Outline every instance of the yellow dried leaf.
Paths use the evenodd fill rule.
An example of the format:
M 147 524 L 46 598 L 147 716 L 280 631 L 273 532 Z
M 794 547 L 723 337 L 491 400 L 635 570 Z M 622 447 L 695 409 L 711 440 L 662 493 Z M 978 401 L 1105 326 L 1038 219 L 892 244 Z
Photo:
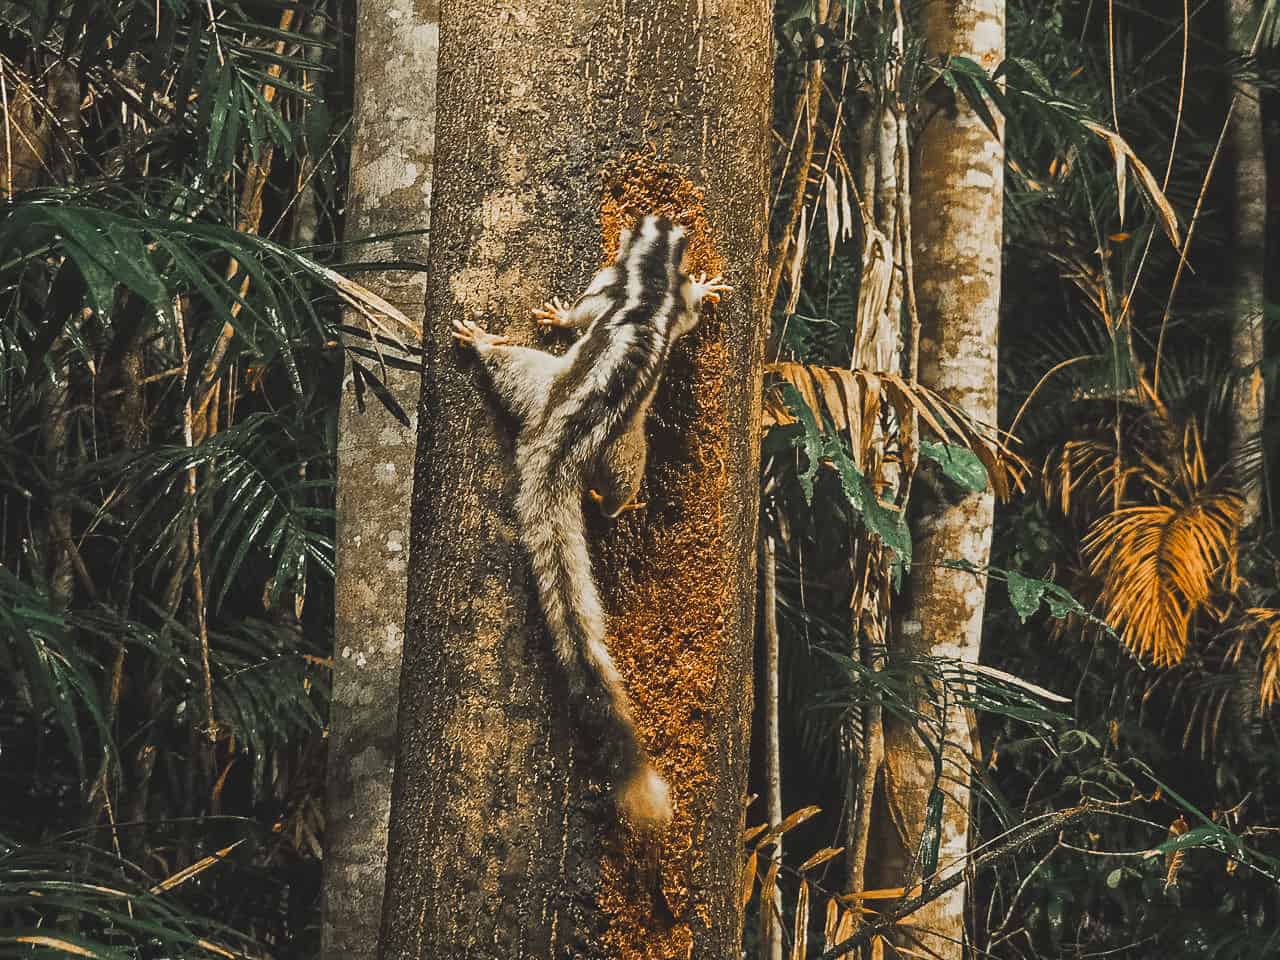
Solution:
M 824 923 L 824 950 L 829 950 L 837 942 L 836 933 L 841 912 L 838 900 L 833 896 L 828 899 L 826 907 Z
M 743 869 L 741 879 L 741 903 L 744 908 L 751 898 L 755 883 L 758 858 L 758 852 L 753 850 L 748 857 Z
M 814 868 L 828 861 L 843 851 L 845 847 L 826 847 L 821 849 L 805 860 L 798 869 L 802 873 Z
M 183 883 L 224 859 L 227 855 L 244 842 L 243 838 L 193 863 L 151 887 L 149 892 L 154 895 L 162 893 Z
M 910 420 L 912 410 L 916 411 L 919 415 L 941 440 L 949 443 L 953 438 L 952 433 L 945 429 L 924 400 L 924 392 L 914 387 L 898 376 L 890 374 L 882 374 L 886 390 L 900 421 Z
M 807 934 L 809 914 L 809 885 L 807 881 L 802 881 L 798 896 L 794 921 L 791 960 L 805 960 L 807 951 Z
M 780 836 L 796 826 L 808 820 L 820 811 L 820 807 L 811 805 L 799 809 L 784 818 L 782 822 L 768 831 L 766 835 L 756 844 L 758 849 L 769 843 L 774 841 Z
M 1245 609 L 1246 618 L 1265 631 L 1261 644 L 1261 670 L 1259 694 L 1261 709 L 1268 710 L 1280 697 L 1280 609 L 1274 608 L 1254 607 Z
M 817 420 L 821 423 L 821 410 L 809 368 L 802 364 L 784 362 L 769 365 L 767 369 L 795 387 L 805 404 Z
M 835 931 L 834 937 L 837 944 L 843 942 L 853 935 L 855 922 L 854 912 L 846 911 L 841 915 Z
M 879 374 L 863 371 L 856 371 L 856 379 L 863 384 L 862 394 L 863 408 L 860 444 L 863 450 L 871 451 L 882 402 L 882 388 Z
M 829 173 L 824 173 L 824 194 L 829 250 L 829 262 L 833 258 L 838 233 L 841 229 L 838 192 L 835 181 Z
M 54 936 L 42 935 L 20 935 L 12 938 L 13 942 L 46 947 L 60 950 L 71 955 L 84 957 L 97 958 L 100 954 L 81 946 Z
M 835 378 L 829 369 L 821 366 L 810 366 L 809 370 L 821 393 L 825 409 L 828 415 L 836 428 L 841 430 L 847 428 L 847 410 Z
M 840 895 L 843 902 L 851 903 L 862 900 L 874 900 L 895 899 L 903 897 L 906 889 L 902 887 L 878 888 L 857 893 Z
M 847 240 L 853 238 L 853 214 L 848 191 L 848 177 L 842 169 L 840 173 L 840 190 L 841 228 L 841 239 Z
M 1176 214 L 1148 167 L 1140 160 L 1124 138 L 1117 133 L 1091 121 L 1082 121 L 1083 125 L 1105 141 L 1113 156 L 1115 165 L 1120 221 L 1123 226 L 1125 198 L 1125 174 L 1127 169 L 1132 168 L 1145 194 L 1157 212 L 1163 229 L 1175 248 L 1180 247 L 1180 240 Z
M 1090 527 L 1081 545 L 1092 574 L 1103 579 L 1104 619 L 1118 628 L 1121 638 L 1131 650 L 1162 667 L 1180 663 L 1186 650 L 1188 630 L 1192 616 L 1210 602 L 1219 576 L 1233 556 L 1244 501 L 1235 492 L 1198 493 L 1169 503 L 1125 507 L 1100 517 Z
M 778 919 L 775 915 L 775 905 L 777 889 L 777 879 L 781 864 L 781 859 L 775 859 L 771 863 L 760 891 L 760 944 L 769 943 L 773 925 Z
M 227 949 L 206 939 L 200 938 L 197 942 L 202 948 L 230 960 L 248 960 L 247 955 L 239 952 L 234 952 Z
M 839 368 L 829 368 L 829 373 L 838 381 L 844 401 L 844 418 L 855 465 L 861 471 L 868 452 L 862 445 L 861 440 L 862 416 L 862 394 L 857 381 L 852 371 Z
M 1185 850 L 1173 850 L 1166 855 L 1166 877 L 1164 887 L 1166 893 L 1176 884 L 1178 875 L 1185 858 Z M 1188 831 L 1189 825 L 1185 818 L 1181 815 L 1170 824 L 1166 840 L 1172 840 Z

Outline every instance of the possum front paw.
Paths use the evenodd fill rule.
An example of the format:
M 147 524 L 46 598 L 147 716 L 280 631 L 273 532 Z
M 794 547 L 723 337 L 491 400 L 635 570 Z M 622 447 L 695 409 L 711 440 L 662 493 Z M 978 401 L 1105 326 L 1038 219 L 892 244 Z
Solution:
M 467 320 L 453 319 L 452 324 L 452 335 L 458 343 L 479 353 L 483 353 L 493 347 L 511 343 L 510 338 L 490 333 L 477 323 Z
M 704 273 L 700 273 L 692 282 L 694 300 L 697 304 L 706 301 L 713 303 L 718 303 L 721 295 L 732 292 L 733 288 L 725 282 L 721 274 L 708 279 Z
M 576 325 L 572 316 L 571 307 L 563 302 L 560 298 L 554 297 L 539 308 L 532 309 L 532 315 L 541 329 L 560 328 L 572 328 Z

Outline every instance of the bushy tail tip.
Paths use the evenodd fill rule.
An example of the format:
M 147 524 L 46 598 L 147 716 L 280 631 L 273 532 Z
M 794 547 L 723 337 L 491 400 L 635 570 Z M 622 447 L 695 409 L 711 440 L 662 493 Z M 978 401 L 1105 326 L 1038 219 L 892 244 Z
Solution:
M 672 811 L 667 784 L 651 765 L 645 764 L 638 768 L 617 787 L 616 802 L 621 815 L 631 825 L 642 830 L 655 830 L 666 826 L 672 820 Z

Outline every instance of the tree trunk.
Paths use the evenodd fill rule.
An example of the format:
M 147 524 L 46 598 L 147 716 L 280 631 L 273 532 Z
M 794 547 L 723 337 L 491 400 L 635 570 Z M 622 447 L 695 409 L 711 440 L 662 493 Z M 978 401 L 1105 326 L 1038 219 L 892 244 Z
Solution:
M 932 114 L 920 135 L 911 201 L 916 284 L 921 321 L 920 380 L 981 422 L 996 423 L 997 326 L 1001 273 L 1003 146 L 962 98 Z M 927 656 L 977 661 L 985 596 L 985 577 L 940 566 L 943 560 L 964 559 L 982 567 L 988 560 L 993 512 L 992 491 L 961 495 L 934 473 L 922 469 L 915 485 L 917 510 L 913 564 L 899 630 L 899 656 L 914 658 Z M 926 734 L 936 740 L 946 730 L 941 779 L 936 778 L 934 756 L 910 726 L 886 718 L 885 787 L 889 816 L 881 820 L 882 886 L 902 884 L 919 845 L 931 794 L 938 788 L 944 796 L 938 865 L 943 872 L 957 869 L 967 850 L 971 723 L 966 711 L 950 705 L 943 716 L 924 695 L 916 706 L 931 721 Z M 932 55 L 963 54 L 992 71 L 1004 58 L 1004 0 L 932 1 L 921 9 L 926 48 Z M 912 915 L 917 944 L 932 957 L 961 958 L 964 935 L 964 888 L 963 884 Z
M 1245 497 L 1242 526 L 1248 528 L 1261 517 L 1263 489 L 1263 439 L 1265 388 L 1261 364 L 1264 357 L 1263 311 L 1264 307 L 1267 186 L 1260 93 L 1256 84 L 1237 80 L 1226 158 L 1232 193 L 1228 262 L 1232 365 L 1235 371 L 1232 398 L 1231 462 L 1233 474 Z M 1257 22 L 1254 0 L 1230 0 L 1227 6 L 1229 44 L 1236 55 L 1252 54 Z
M 738 884 L 750 714 L 760 390 L 772 28 L 765 0 L 725 0 L 713 6 L 634 0 L 623 5 L 535 0 L 517 5 L 451 0 L 442 9 L 439 130 L 410 567 L 409 610 L 382 946 L 386 958 L 726 957 L 736 955 L 742 919 Z M 675 820 L 650 847 L 622 831 L 592 761 L 596 749 L 574 733 L 514 522 L 513 438 L 470 361 L 451 345 L 450 321 L 474 317 L 524 343 L 540 343 L 528 311 L 552 295 L 575 296 L 604 259 L 628 214 L 664 211 L 691 226 L 690 269 L 726 272 L 737 289 L 675 351 L 651 417 L 645 508 L 590 527 L 597 576 L 609 615 L 609 647 L 629 690 L 641 739 L 674 792 Z
M 348 367 L 339 408 L 335 596 L 335 669 L 329 730 L 322 955 L 326 960 L 374 958 L 381 920 L 402 644 L 404 632 L 408 535 L 416 430 L 402 425 L 366 390 L 364 412 L 358 410 L 351 371 Z M 433 170 L 438 5 L 432 0 L 364 0 L 357 5 L 354 133 L 350 169 L 347 239 L 426 228 Z M 426 287 L 425 273 L 403 271 L 361 276 L 362 282 L 411 317 L 420 316 Z M 426 262 L 428 238 L 421 234 L 373 244 L 347 245 L 350 259 Z M 422 380 L 418 371 L 386 367 L 386 386 L 412 420 Z M 361 327 L 359 316 L 347 321 Z

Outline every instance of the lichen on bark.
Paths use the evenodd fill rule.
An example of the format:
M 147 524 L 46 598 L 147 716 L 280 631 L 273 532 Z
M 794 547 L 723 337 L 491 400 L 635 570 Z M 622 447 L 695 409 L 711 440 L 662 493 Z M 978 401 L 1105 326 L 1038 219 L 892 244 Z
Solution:
M 409 513 L 420 375 L 388 365 L 384 385 L 411 418 L 404 427 L 370 395 L 360 411 L 348 368 L 338 413 L 334 679 L 329 722 L 321 957 L 350 960 L 375 957 L 381 919 L 405 604 Z M 346 231 L 347 241 L 427 228 L 434 140 L 438 4 L 433 0 L 362 0 L 356 17 L 356 101 Z M 412 318 L 421 314 L 426 279 L 420 272 L 362 274 L 361 281 Z M 352 259 L 426 261 L 428 239 L 421 232 L 351 247 Z M 395 358 L 400 352 L 389 345 L 385 353 Z

